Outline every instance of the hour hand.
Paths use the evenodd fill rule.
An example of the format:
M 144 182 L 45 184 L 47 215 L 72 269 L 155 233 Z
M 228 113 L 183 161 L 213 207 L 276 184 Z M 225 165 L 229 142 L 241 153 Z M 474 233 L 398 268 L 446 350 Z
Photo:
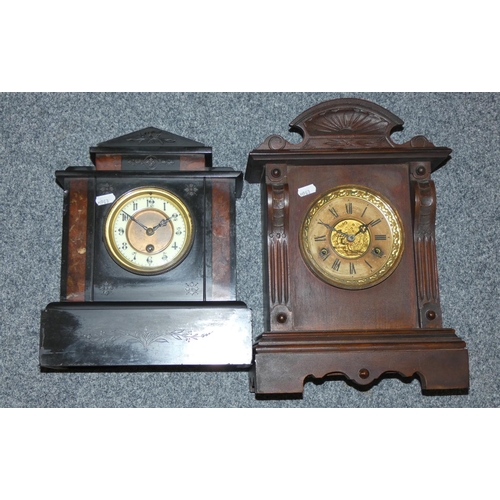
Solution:
M 167 224 L 171 219 L 171 217 L 167 217 L 167 218 L 161 221 L 154 227 L 152 229 L 154 232 L 161 227 L 165 227 Z
M 147 231 L 149 228 L 140 222 L 132 216 L 130 215 L 124 211 L 122 212 L 133 221 L 139 225 L 145 230 Z
M 353 236 L 357 236 L 359 234 L 367 232 L 370 225 L 370 223 L 366 224 L 360 224 L 358 232 Z

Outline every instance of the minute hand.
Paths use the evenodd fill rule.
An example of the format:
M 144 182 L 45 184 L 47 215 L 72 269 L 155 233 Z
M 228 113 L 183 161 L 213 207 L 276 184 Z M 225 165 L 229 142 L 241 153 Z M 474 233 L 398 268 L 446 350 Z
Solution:
M 147 231 L 149 228 L 140 222 L 132 216 L 128 214 L 124 211 L 122 210 L 124 214 L 128 217 L 133 221 L 139 225 L 145 230 Z
M 345 237 L 345 238 L 349 238 L 351 236 L 338 230 L 332 226 L 328 224 L 321 221 L 318 221 L 318 223 L 326 227 L 333 232 L 335 232 Z

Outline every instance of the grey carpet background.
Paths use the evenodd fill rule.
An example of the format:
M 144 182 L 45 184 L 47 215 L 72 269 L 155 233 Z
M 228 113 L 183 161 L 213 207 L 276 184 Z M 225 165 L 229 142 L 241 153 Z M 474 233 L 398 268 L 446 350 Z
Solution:
M 1 295 L 0 372 L 0 407 L 500 407 L 500 359 L 498 326 L 500 319 L 498 276 L 500 232 L 499 127 L 500 94 L 438 93 L 298 93 L 20 94 L 0 93 L 0 215 L 0 291 Z M 39 312 L 49 302 L 58 301 L 59 291 L 62 203 L 62 191 L 54 182 L 54 171 L 69 166 L 90 165 L 89 146 L 151 125 L 213 146 L 214 167 L 228 166 L 244 172 L 248 154 L 270 134 L 279 134 L 297 143 L 299 136 L 288 132 L 288 124 L 304 110 L 325 100 L 339 97 L 362 97 L 383 106 L 405 121 L 405 130 L 392 136 L 400 143 L 422 133 L 437 146 L 452 147 L 452 160 L 434 175 L 438 196 L 438 256 L 444 323 L 467 342 L 470 359 L 471 387 L 467 395 L 422 396 L 419 381 L 403 382 L 395 378 L 384 379 L 370 390 L 362 393 L 341 380 L 306 385 L 302 400 L 257 400 L 248 390 L 247 372 L 152 372 L 42 373 L 38 368 Z M 263 331 L 262 304 L 260 213 L 259 186 L 245 184 L 243 196 L 237 203 L 238 247 L 238 297 L 253 310 L 254 337 Z

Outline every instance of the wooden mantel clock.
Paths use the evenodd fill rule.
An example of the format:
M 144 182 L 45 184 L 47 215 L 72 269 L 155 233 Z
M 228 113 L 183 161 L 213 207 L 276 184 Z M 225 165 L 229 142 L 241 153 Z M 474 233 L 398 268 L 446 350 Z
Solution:
M 56 180 L 64 190 L 63 240 L 60 302 L 48 305 L 41 315 L 40 366 L 49 369 L 100 366 L 250 366 L 252 353 L 251 313 L 244 303 L 236 301 L 235 270 L 235 199 L 241 195 L 244 174 L 230 169 L 212 168 L 212 150 L 200 143 L 154 128 L 148 128 L 100 144 L 89 150 L 94 167 L 72 167 L 56 173 Z
M 435 239 L 436 194 L 431 175 L 449 159 L 451 149 L 435 146 L 421 135 L 400 146 L 391 140 L 391 133 L 404 124 L 399 118 L 378 105 L 360 99 L 337 99 L 314 106 L 292 122 L 290 129 L 303 135 L 301 144 L 291 144 L 278 135 L 271 136 L 249 155 L 245 180 L 262 185 L 265 280 L 265 333 L 258 337 L 254 346 L 254 362 L 251 372 L 251 390 L 257 394 L 301 394 L 306 379 L 342 375 L 360 386 L 368 386 L 387 373 L 396 373 L 404 377 L 419 376 L 423 390 L 456 390 L 469 388 L 468 355 L 465 344 L 452 330 L 443 328 L 439 296 Z

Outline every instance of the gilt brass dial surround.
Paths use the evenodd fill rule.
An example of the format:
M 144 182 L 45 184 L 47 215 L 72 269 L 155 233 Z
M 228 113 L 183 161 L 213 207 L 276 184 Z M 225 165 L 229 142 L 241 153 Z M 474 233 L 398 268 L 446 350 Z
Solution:
M 348 185 L 336 188 L 327 192 L 317 199 L 309 209 L 303 221 L 300 233 L 300 246 L 303 259 L 311 271 L 322 280 L 331 285 L 346 289 L 362 289 L 372 287 L 389 277 L 398 266 L 403 252 L 404 233 L 401 221 L 397 212 L 388 201 L 378 193 L 365 187 Z
M 193 240 L 193 224 L 189 210 L 182 200 L 170 192 L 156 187 L 141 187 L 130 191 L 119 198 L 112 206 L 107 216 L 105 225 L 104 238 L 108 251 L 115 262 L 125 269 L 136 274 L 151 275 L 161 274 L 173 268 L 183 261 L 191 248 Z

